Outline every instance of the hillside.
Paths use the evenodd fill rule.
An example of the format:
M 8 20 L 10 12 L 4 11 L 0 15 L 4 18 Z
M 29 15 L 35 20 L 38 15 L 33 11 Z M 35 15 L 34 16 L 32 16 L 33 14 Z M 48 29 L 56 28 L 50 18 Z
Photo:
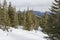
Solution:
M 10 28 L 12 29 L 9 29 L 13 31 L 11 32 L 2 31 L 0 28 L 0 40 L 48 40 L 44 38 L 44 36 L 48 36 L 47 35 L 40 31 L 35 32 L 33 29 L 33 31 L 29 31 L 18 28 L 20 29 L 18 29 Z

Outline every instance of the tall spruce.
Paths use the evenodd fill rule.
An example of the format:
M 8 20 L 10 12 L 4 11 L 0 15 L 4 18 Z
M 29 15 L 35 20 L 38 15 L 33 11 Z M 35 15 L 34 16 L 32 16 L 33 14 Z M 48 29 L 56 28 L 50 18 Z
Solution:
M 10 24 L 10 21 L 7 8 L 7 4 L 6 0 L 4 0 L 3 7 L 1 13 L 2 20 L 3 30 L 7 30 L 7 32 Z
M 18 21 L 18 14 L 16 12 L 16 8 L 12 7 L 11 2 L 9 3 L 8 12 L 10 20 L 10 24 L 12 25 L 9 26 L 16 28 L 17 28 L 19 24 Z
M 39 25 L 39 21 L 37 17 L 34 15 L 33 10 L 29 10 L 25 12 L 24 13 L 24 18 L 23 16 L 24 22 L 23 20 L 24 29 L 29 30 L 29 31 L 34 29 L 37 30 Z
M 24 14 L 23 20 L 24 20 L 23 24 L 24 22 L 24 29 L 29 30 L 29 31 L 32 30 L 33 26 L 31 25 L 33 24 L 32 17 L 32 12 L 28 10 L 28 12 L 27 10 Z
M 20 10 L 16 13 L 18 13 L 18 17 L 19 25 L 23 25 L 23 15 L 24 11 L 23 14 Z
M 15 12 L 14 17 L 14 24 L 15 28 L 18 28 L 19 24 L 18 17 L 18 15 L 16 11 L 16 6 L 14 9 L 14 14 Z
M 43 18 L 42 16 L 42 20 L 40 21 L 42 21 L 42 25 L 41 25 L 43 29 L 44 33 L 46 31 L 47 33 L 48 29 L 48 16 L 47 12 L 45 12 Z
M 27 23 L 29 24 L 27 24 L 29 28 L 29 30 L 33 30 L 33 11 L 31 10 L 29 11 L 28 12 L 28 22 Z
M 32 18 L 33 18 L 33 26 L 34 30 L 38 30 L 39 24 L 39 17 L 38 17 L 34 14 Z
M 0 5 L 0 26 L 1 24 L 1 3 Z
M 26 19 L 26 12 L 24 10 L 23 19 L 23 23 L 24 29 L 28 30 L 27 29 L 27 27 L 26 24 L 27 26 L 26 22 L 27 24 Z
M 50 10 L 51 10 L 52 13 L 51 14 L 49 18 L 50 18 L 49 21 L 49 25 L 50 23 L 51 27 L 49 27 L 49 35 L 51 40 L 60 40 L 60 28 L 59 30 L 60 26 L 60 0 L 54 0 L 56 1 L 52 3 L 54 4 L 52 5 Z

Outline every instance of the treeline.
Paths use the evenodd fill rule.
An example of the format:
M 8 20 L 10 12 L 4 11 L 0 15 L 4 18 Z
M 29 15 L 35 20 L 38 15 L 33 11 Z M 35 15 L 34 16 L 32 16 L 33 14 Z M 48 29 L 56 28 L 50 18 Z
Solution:
M 11 2 L 10 2 L 8 7 L 7 8 L 7 4 L 6 0 L 4 0 L 4 2 L 2 6 L 0 3 L 0 28 L 4 30 L 7 30 L 7 32 L 10 27 L 14 27 L 17 28 L 18 24 L 18 14 L 16 12 L 16 8 L 11 6 Z
M 39 25 L 39 23 L 38 19 L 39 21 L 38 17 L 33 14 L 33 10 L 29 10 L 21 12 L 20 10 L 18 11 L 16 11 L 16 7 L 14 6 L 12 6 L 11 1 L 8 6 L 6 0 L 4 0 L 4 3 L 2 4 L 0 4 L 0 28 L 5 31 L 5 30 L 9 31 L 7 30 L 11 27 L 16 28 L 18 28 L 19 25 L 24 27 L 23 28 L 23 29 L 28 30 L 29 30 L 29 31 L 34 29 L 37 30 Z M 3 6 L 2 7 L 2 5 L 3 5 Z
M 24 26 L 23 29 L 28 30 L 29 30 L 29 31 L 34 29 L 37 30 L 39 25 L 39 20 L 37 16 L 35 16 L 32 10 L 28 10 L 23 12 L 19 11 L 18 10 L 18 14 L 19 18 L 18 16 L 19 20 L 18 18 L 19 24 L 20 25 Z
M 21 12 L 20 10 L 18 11 L 16 11 L 16 7 L 13 7 L 11 3 L 11 1 L 7 7 L 7 3 L 6 0 L 4 0 L 3 7 L 0 3 L 0 25 L 3 25 L 1 26 L 0 27 L 2 30 L 7 30 L 7 32 L 10 27 L 17 28 L 18 28 L 19 25 L 24 27 L 23 28 L 23 29 L 28 30 L 30 30 L 28 31 L 35 29 L 33 30 L 37 30 L 40 25 L 43 29 L 42 31 L 50 36 L 45 38 L 49 38 L 51 40 L 60 40 L 60 0 L 55 0 L 55 1 L 51 7 L 50 11 L 52 12 L 49 14 L 47 13 L 49 12 L 45 12 L 44 15 L 39 17 L 34 14 L 33 11 L 34 10 L 29 10 L 29 9 L 26 11 Z

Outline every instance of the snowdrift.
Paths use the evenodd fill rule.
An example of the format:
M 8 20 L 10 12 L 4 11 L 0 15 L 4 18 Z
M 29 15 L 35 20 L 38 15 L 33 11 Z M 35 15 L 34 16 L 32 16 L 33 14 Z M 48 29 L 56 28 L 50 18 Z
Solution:
M 36 31 L 36 33 L 33 29 L 33 31 L 29 31 L 25 30 L 19 28 L 19 29 L 10 28 L 9 30 L 12 30 L 12 32 L 2 31 L 0 28 L 0 40 L 48 40 L 43 37 L 47 36 L 47 34 L 44 34 L 44 33 L 40 31 Z

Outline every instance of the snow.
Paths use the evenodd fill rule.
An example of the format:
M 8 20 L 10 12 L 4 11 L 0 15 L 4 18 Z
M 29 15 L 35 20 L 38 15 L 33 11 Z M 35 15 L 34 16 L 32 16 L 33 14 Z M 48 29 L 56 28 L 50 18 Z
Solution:
M 0 28 L 0 40 L 48 40 L 43 37 L 47 36 L 47 34 L 42 33 L 44 32 L 38 31 L 35 32 L 35 30 L 31 31 L 24 30 L 19 28 L 19 29 L 10 28 L 9 30 L 12 30 L 12 32 L 2 31 Z

